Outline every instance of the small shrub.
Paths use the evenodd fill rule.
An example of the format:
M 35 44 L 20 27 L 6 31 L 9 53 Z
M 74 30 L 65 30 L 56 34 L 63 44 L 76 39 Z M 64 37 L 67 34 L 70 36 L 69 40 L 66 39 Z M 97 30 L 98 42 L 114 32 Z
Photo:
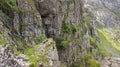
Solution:
M 89 25 L 90 23 L 90 22 L 87 16 L 84 17 L 84 22 L 88 23 L 86 24 Z
M 45 36 L 40 36 L 34 39 L 36 40 L 34 40 L 37 46 L 39 44 L 44 40 L 45 40 Z
M 64 49 L 69 45 L 69 41 L 64 39 L 62 39 L 60 38 L 56 40 L 57 48 L 60 49 Z
M 91 67 L 101 67 L 100 64 L 101 63 L 93 59 L 89 59 L 87 62 L 88 66 Z
M 38 59 L 39 61 L 38 56 L 35 55 L 35 51 L 36 51 L 39 45 L 34 46 L 33 48 L 29 48 L 25 51 L 25 55 L 29 58 L 29 62 L 33 63 L 31 64 L 32 65 L 30 66 L 37 67 L 38 63 Z
M 93 37 L 90 37 L 90 44 L 96 47 L 96 43 Z
M 109 53 L 105 50 L 104 49 L 100 51 L 100 53 L 102 57 L 102 58 L 110 56 L 110 53 Z M 102 49 L 102 48 L 101 47 L 101 49 Z
M 61 42 L 61 46 L 65 48 L 68 46 L 69 42 L 68 40 L 64 40 L 62 41 Z
M 18 10 L 18 8 L 16 4 L 15 0 L 0 0 L 0 7 L 8 8 L 5 6 L 7 5 L 11 8 L 15 10 Z
M 25 54 L 29 56 L 34 54 L 34 53 L 37 49 L 39 45 L 37 45 L 32 48 L 28 48 L 26 52 L 25 50 Z
M 9 41 L 4 39 L 5 35 L 4 34 L 0 34 L 0 45 L 4 46 L 2 47 L 6 46 L 6 45 L 8 42 Z
M 80 61 L 76 61 L 75 63 L 74 61 L 70 67 L 79 67 L 83 67 L 83 65 L 81 66 Z
M 85 54 L 82 59 L 85 63 L 85 66 L 88 67 L 100 67 L 100 62 L 94 59 L 94 58 L 92 54 Z M 81 65 L 82 65 L 82 64 L 81 63 Z
M 88 59 L 92 59 L 94 57 L 90 54 L 85 54 L 83 58 L 83 59 L 88 60 Z
M 14 8 L 16 5 L 15 0 L 8 0 L 6 1 L 8 5 L 12 8 Z
M 39 61 L 43 62 L 42 63 L 42 64 L 46 64 L 48 62 L 48 58 L 46 58 L 45 54 L 47 53 L 43 53 L 35 54 L 35 53 L 37 50 L 39 45 L 34 46 L 33 48 L 29 48 L 25 51 L 25 55 L 29 58 L 29 62 L 33 63 L 31 65 L 31 67 L 33 66 L 34 67 L 38 67 Z
M 71 31 L 72 33 L 71 28 L 67 23 L 63 22 L 62 28 L 62 32 L 67 33 L 71 33 Z
M 28 67 L 36 67 L 34 66 L 36 65 L 32 64 Z
M 73 25 L 72 24 L 71 29 L 73 33 L 78 31 L 81 27 L 81 24 L 77 25 Z
M 81 28 L 82 24 L 80 23 L 81 24 L 69 26 L 67 23 L 63 22 L 62 31 L 62 32 L 67 33 L 72 33 L 76 32 Z

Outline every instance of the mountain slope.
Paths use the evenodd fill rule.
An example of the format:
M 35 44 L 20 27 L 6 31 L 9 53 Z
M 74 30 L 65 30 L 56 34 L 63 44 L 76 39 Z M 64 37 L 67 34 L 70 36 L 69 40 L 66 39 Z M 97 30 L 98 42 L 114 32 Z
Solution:
M 105 57 L 119 57 L 120 46 L 118 45 L 120 44 L 118 35 L 119 29 L 119 20 L 120 22 L 119 13 L 119 0 L 98 0 L 100 1 L 94 0 L 59 0 L 61 1 L 55 0 L 1 0 L 0 3 L 0 43 L 1 47 L 0 54 L 1 55 L 0 60 L 0 66 L 3 67 L 8 67 L 6 66 L 15 67 L 99 67 L 101 66 L 100 61 Z

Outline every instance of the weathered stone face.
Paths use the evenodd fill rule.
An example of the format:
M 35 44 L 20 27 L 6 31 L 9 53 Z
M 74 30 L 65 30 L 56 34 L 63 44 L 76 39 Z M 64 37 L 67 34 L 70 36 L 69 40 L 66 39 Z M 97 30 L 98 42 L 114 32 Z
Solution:
M 9 45 L 8 45 L 5 47 L 0 46 L 0 67 L 6 67 L 10 66 L 15 67 L 28 67 L 31 65 L 30 61 L 29 63 L 27 58 L 26 60 L 26 56 L 22 54 L 18 56 L 16 56 L 12 53 L 11 52 Z
M 56 15 L 56 7 L 55 9 L 56 4 L 55 6 L 56 1 L 54 0 L 34 0 L 35 2 L 35 4 L 42 18 L 45 18 L 50 16 L 51 15 Z
M 120 1 L 118 0 L 98 0 L 100 1 L 94 0 L 85 0 L 84 8 L 85 7 L 87 11 L 87 12 L 91 13 L 95 16 L 97 21 L 102 25 L 108 28 L 120 28 L 119 25 L 120 25 L 119 21 L 120 23 L 120 15 L 119 17 L 120 12 L 119 14 L 120 9 L 119 4 L 120 6 Z
M 1 57 L 2 57 L 0 61 L 4 61 L 3 63 L 8 63 L 9 64 L 5 66 L 8 66 L 12 63 L 12 67 L 24 67 L 24 65 L 26 65 L 25 67 L 29 66 L 31 64 L 36 65 L 40 67 L 59 67 L 61 61 L 61 67 L 63 66 L 72 67 L 76 67 L 74 63 L 78 61 L 78 67 L 79 67 L 81 63 L 83 65 L 80 67 L 86 67 L 88 66 L 86 60 L 86 56 L 89 57 L 89 55 L 95 58 L 93 58 L 92 59 L 97 59 L 101 60 L 100 49 L 98 48 L 99 40 L 97 30 L 97 25 L 108 28 L 120 28 L 120 20 L 119 5 L 120 1 L 118 0 L 15 0 L 15 1 L 18 11 L 14 11 L 10 14 L 10 11 L 8 11 L 8 15 L 13 13 L 12 18 L 10 15 L 9 18 L 5 14 L 4 16 L 5 11 L 0 11 L 0 41 L 5 40 L 9 41 L 10 42 L 5 42 L 0 51 Z M 24 53 L 26 51 L 30 49 L 34 49 L 29 51 L 34 53 L 30 53 L 31 55 Z M 18 51 L 17 50 L 24 54 L 17 55 L 16 57 L 14 53 Z M 13 52 L 13 54 L 10 49 L 10 44 L 13 44 L 14 48 L 12 46 Z M 5 35 L 7 35 L 3 37 L 1 37 L 1 33 Z M 29 56 L 29 59 L 28 58 L 27 60 L 25 56 Z M 11 62 L 15 62 L 17 66 L 14 66 L 14 63 Z M 32 62 L 33 60 L 37 61 L 36 63 Z M 30 59 L 32 59 L 31 63 L 29 60 Z M 20 61 L 22 57 L 22 61 L 18 62 Z M 52 38 L 54 39 L 52 41 L 51 37 Z M 4 66 L 6 65 L 5 64 L 2 65 Z M 44 41 L 42 40 L 47 39 Z M 36 47 L 37 45 L 37 48 L 33 48 Z M 1 50 L 4 49 L 4 51 Z M 6 61 L 3 60 L 7 60 L 7 62 Z M 7 57 L 8 59 L 5 58 Z M 90 58 L 91 61 L 91 57 Z
M 56 0 L 33 0 L 35 1 L 35 5 L 40 14 L 42 19 L 42 23 L 45 30 L 45 33 L 48 38 L 50 37 L 55 38 L 58 34 L 59 30 L 57 29 L 59 29 L 58 25 L 59 27 L 57 20 L 57 13 L 58 15 L 56 7 L 57 6 L 56 3 L 57 3 Z
M 50 38 L 48 39 L 47 39 L 40 44 L 35 52 L 35 55 L 40 55 L 39 59 L 40 57 L 39 66 L 48 67 L 60 67 L 60 63 L 58 53 L 56 48 L 55 41 L 52 41 L 54 40 Z M 45 59 L 46 59 L 45 61 L 41 61 Z
M 25 40 L 28 44 L 28 46 L 32 46 L 36 44 L 33 42 L 33 41 L 35 37 L 44 36 L 46 36 L 44 34 L 44 30 L 43 30 L 41 17 L 35 6 L 34 1 L 30 0 L 17 0 L 18 10 L 19 8 L 18 18 L 15 19 L 18 20 L 18 24 L 16 24 L 16 21 L 15 24 L 18 25 L 19 25 L 19 32 L 18 30 L 19 34 L 23 37 L 22 38 L 26 39 Z

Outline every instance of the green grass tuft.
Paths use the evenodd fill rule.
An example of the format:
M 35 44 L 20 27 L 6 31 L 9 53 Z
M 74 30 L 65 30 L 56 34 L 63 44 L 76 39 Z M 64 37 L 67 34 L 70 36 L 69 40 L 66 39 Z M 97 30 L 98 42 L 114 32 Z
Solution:
M 64 22 L 63 23 L 62 28 L 62 32 L 65 33 L 74 33 L 78 31 L 78 29 L 79 31 L 82 26 L 82 24 L 81 23 L 77 25 L 73 25 L 71 26 Z
M 88 66 L 91 67 L 101 67 L 101 66 L 100 62 L 97 61 L 93 59 L 89 59 L 87 62 Z
M 98 29 L 99 37 L 100 41 L 101 41 L 99 45 L 99 47 L 101 51 L 100 51 L 103 57 L 109 56 L 113 55 L 111 56 L 118 56 L 120 53 L 119 54 L 120 48 L 119 44 L 120 44 L 120 43 L 116 43 L 117 42 L 113 40 L 114 38 L 114 34 L 113 36 L 112 31 L 104 28 L 100 28 L 102 29 Z
M 57 48 L 60 49 L 64 49 L 69 45 L 69 41 L 64 39 L 62 39 L 60 38 L 56 40 Z

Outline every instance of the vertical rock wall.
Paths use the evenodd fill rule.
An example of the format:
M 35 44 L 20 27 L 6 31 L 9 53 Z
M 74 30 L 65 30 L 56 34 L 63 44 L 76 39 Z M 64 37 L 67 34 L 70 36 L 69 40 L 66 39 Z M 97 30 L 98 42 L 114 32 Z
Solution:
M 33 41 L 35 37 L 37 40 L 37 37 L 44 36 L 44 32 L 41 21 L 41 17 L 39 13 L 36 8 L 33 0 L 17 0 L 17 3 L 19 12 L 18 13 L 19 17 L 18 21 L 19 19 L 19 25 L 18 23 L 19 27 L 19 32 L 23 39 L 24 37 L 25 41 L 29 44 L 28 45 L 34 46 L 32 45 L 35 45 Z
M 54 58 L 58 61 L 60 60 L 61 62 L 61 64 L 65 65 L 68 67 L 73 67 L 72 64 L 73 66 L 75 62 L 79 61 L 79 63 L 83 65 L 83 67 L 87 67 L 85 61 L 86 60 L 80 61 L 86 54 L 93 52 L 92 49 L 96 49 L 92 46 L 92 48 L 91 49 L 90 36 L 94 36 L 92 37 L 95 38 L 96 34 L 94 25 L 96 25 L 92 18 L 88 17 L 88 20 L 83 19 L 87 17 L 87 16 L 84 15 L 83 2 L 84 4 L 83 0 L 16 0 L 16 3 L 18 11 L 14 11 L 14 17 L 11 19 L 7 19 L 12 22 L 9 22 L 7 23 L 8 27 L 9 25 L 8 30 L 11 26 L 11 29 L 12 27 L 10 35 L 12 43 L 20 50 L 24 50 L 26 47 L 26 46 L 32 47 L 36 45 L 36 40 L 39 41 L 41 36 L 43 37 L 52 38 L 55 40 L 57 49 L 58 50 L 58 54 L 55 54 L 57 53 L 56 51 L 53 55 L 59 56 L 59 59 L 58 58 Z M 55 48 L 50 47 L 52 48 L 48 54 L 53 57 L 51 53 L 54 53 L 54 52 L 51 51 Z M 38 51 L 40 49 L 41 49 L 45 50 L 44 45 L 50 45 L 48 44 L 44 44 L 43 47 L 39 47 Z M 2 20 L 6 22 L 6 19 L 4 19 Z M 43 50 L 40 51 L 43 53 L 45 53 L 41 51 Z M 4 18 L 3 16 L 2 18 Z M 56 48 L 54 49 L 56 50 Z M 40 53 L 39 51 L 38 53 Z M 89 21 L 90 20 L 92 21 Z M 51 63 L 51 60 L 50 61 Z

